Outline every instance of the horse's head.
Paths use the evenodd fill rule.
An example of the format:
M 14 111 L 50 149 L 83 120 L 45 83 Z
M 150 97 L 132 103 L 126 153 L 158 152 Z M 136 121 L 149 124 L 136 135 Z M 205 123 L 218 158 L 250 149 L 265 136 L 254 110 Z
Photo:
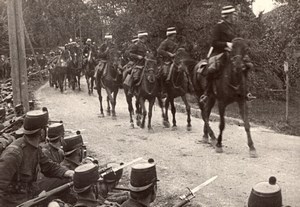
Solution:
M 247 54 L 248 46 L 246 42 L 243 38 L 236 38 L 231 42 L 233 43 L 232 48 L 232 50 L 230 54 L 230 58 L 234 67 L 233 66 L 234 72 L 239 72 L 244 71 L 245 67 L 244 61 L 243 60 L 246 54 Z
M 144 71 L 146 79 L 151 83 L 154 83 L 156 80 L 156 76 L 157 66 L 158 68 L 157 63 L 156 59 L 155 59 L 153 54 L 149 53 L 148 53 L 145 58 L 145 64 Z

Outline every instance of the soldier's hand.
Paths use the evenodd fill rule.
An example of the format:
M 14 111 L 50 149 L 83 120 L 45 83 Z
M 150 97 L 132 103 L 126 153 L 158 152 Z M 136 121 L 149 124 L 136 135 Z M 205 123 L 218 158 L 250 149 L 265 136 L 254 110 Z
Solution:
M 74 172 L 73 170 L 67 170 L 64 175 L 64 177 L 69 178 L 73 178 Z
M 229 51 L 233 50 L 232 49 L 232 45 L 234 45 L 230 42 L 226 42 L 227 48 L 225 48 Z
M 137 55 L 139 56 L 137 56 L 139 60 L 143 59 L 143 56 Z

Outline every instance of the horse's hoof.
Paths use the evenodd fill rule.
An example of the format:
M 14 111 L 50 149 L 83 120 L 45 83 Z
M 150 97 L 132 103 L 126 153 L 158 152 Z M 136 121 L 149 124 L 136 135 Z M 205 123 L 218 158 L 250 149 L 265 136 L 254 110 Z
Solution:
M 258 156 L 256 150 L 254 149 L 255 150 L 250 150 L 249 152 L 250 154 L 250 158 L 257 158 Z
M 211 144 L 214 148 L 216 146 L 217 142 L 217 140 L 215 139 L 211 139 Z
M 223 153 L 223 148 L 221 147 L 216 147 L 216 149 L 215 149 L 217 153 Z
M 199 141 L 205 144 L 208 144 L 209 142 L 209 140 L 207 136 L 203 136 L 201 141 L 200 139 Z
M 172 131 L 176 131 L 177 130 L 177 126 L 172 126 Z
M 187 131 L 191 131 L 192 130 L 192 126 L 187 126 Z
M 130 126 L 133 130 L 134 128 L 134 123 L 131 123 Z
M 148 128 L 148 132 L 150 133 L 154 133 L 154 129 L 151 127 L 152 128 Z
M 167 121 L 163 121 L 163 125 L 167 128 L 170 128 L 170 123 Z
M 144 129 L 146 127 L 144 126 L 146 125 L 142 124 L 141 123 L 140 128 Z

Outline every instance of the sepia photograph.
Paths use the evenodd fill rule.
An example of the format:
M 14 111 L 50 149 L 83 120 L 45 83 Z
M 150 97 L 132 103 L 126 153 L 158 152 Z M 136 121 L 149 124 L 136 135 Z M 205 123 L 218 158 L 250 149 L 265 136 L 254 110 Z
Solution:
M 300 207 L 300 0 L 0 0 L 0 207 L 213 207 Z

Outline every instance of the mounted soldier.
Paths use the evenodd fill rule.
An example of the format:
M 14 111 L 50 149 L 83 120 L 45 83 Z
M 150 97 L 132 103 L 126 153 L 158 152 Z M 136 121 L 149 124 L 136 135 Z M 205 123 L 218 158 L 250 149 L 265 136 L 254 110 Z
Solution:
M 176 27 L 168 27 L 166 33 L 167 37 L 160 45 L 157 50 L 158 54 L 159 55 L 161 60 L 160 69 L 160 79 L 161 87 L 163 91 L 161 92 L 165 93 L 165 84 L 162 84 L 166 81 L 169 81 L 172 71 L 172 67 L 171 67 L 176 51 L 178 48 L 178 44 L 176 41 L 176 36 L 177 32 L 175 28 Z
M 83 51 L 84 60 L 84 64 L 86 64 L 90 61 L 95 62 L 96 54 L 97 56 L 96 48 L 92 44 L 92 40 L 89 38 L 87 38 L 86 43 L 84 46 Z
M 213 31 L 212 38 L 212 46 L 208 55 L 209 61 L 208 60 L 207 77 L 207 87 L 204 94 L 201 98 L 201 103 L 206 102 L 208 96 L 213 94 L 213 82 L 215 74 L 221 70 L 224 63 L 229 54 L 232 49 L 232 40 L 238 36 L 235 26 L 235 23 L 237 19 L 237 14 L 235 8 L 232 6 L 223 6 L 221 13 L 222 21 L 218 22 Z M 248 55 L 246 55 L 244 59 L 245 65 L 247 69 L 253 68 L 253 64 L 251 63 Z M 251 93 L 247 93 L 247 99 L 249 100 L 257 98 L 251 95 Z M 212 57 L 209 56 L 212 55 Z
M 131 58 L 130 57 L 130 51 L 135 44 L 138 40 L 138 36 L 136 35 L 132 38 L 131 42 L 125 52 L 123 56 L 127 63 L 123 66 L 124 70 L 123 73 L 123 77 L 124 81 L 125 79 L 130 72 L 131 74 L 131 70 L 133 69 L 134 64 L 134 60 Z
M 129 89 L 128 93 L 133 95 L 134 87 L 138 82 L 140 80 L 141 74 L 145 64 L 145 57 L 147 53 L 150 53 L 150 50 L 148 46 L 147 47 L 148 34 L 147 32 L 141 31 L 138 34 L 138 41 L 130 48 L 129 52 L 129 56 L 134 62 L 135 66 L 132 71 L 131 76 L 132 74 L 132 81 L 129 82 Z
M 44 154 L 39 146 L 40 140 L 42 140 L 42 134 L 44 134 L 46 126 L 48 122 L 48 112 L 37 110 L 27 112 L 24 122 L 24 136 L 16 140 L 5 149 L 0 158 L 0 206 L 12 207 L 22 203 L 32 198 L 36 193 L 37 188 L 36 185 L 37 175 L 39 168 L 43 174 L 49 177 L 68 178 L 72 178 L 74 171 L 66 169 L 53 162 Z
M 106 33 L 104 37 L 105 42 L 100 46 L 99 51 L 98 57 L 100 60 L 99 65 L 101 67 L 96 67 L 96 68 L 94 76 L 96 79 L 98 71 L 101 75 L 101 77 L 105 76 L 105 75 L 107 68 L 107 63 L 109 60 L 109 55 L 110 49 L 114 48 L 115 47 L 113 43 L 113 37 L 110 33 Z

